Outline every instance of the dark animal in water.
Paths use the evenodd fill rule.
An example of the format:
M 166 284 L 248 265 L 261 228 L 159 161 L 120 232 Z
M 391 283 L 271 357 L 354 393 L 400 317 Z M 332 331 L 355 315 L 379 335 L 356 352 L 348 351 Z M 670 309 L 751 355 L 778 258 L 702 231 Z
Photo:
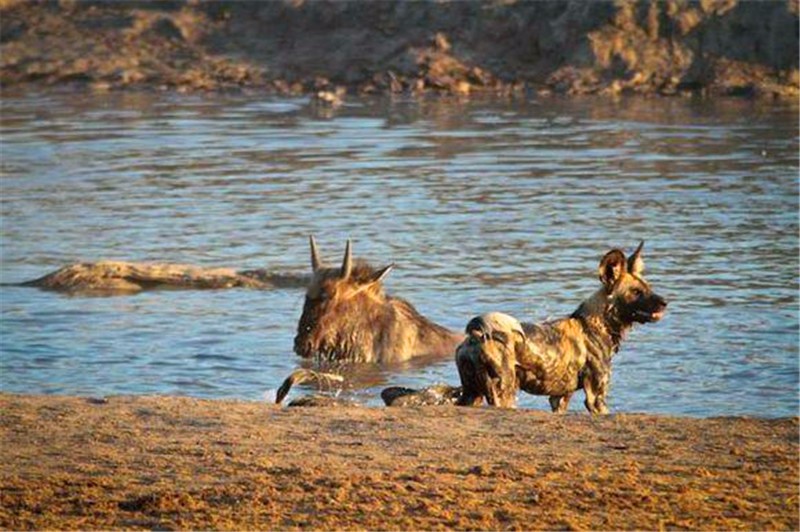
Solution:
M 294 385 L 312 382 L 316 383 L 319 389 L 330 391 L 343 384 L 344 379 L 341 375 L 330 373 L 319 372 L 302 368 L 294 371 L 285 379 L 277 391 L 276 396 L 276 404 L 280 405 Z M 330 395 L 315 394 L 300 397 L 291 401 L 288 406 L 295 407 L 324 406 L 357 406 L 353 402 Z
M 381 393 L 381 398 L 387 406 L 420 406 L 443 405 L 453 405 L 457 403 L 461 395 L 461 388 L 442 384 L 438 384 L 419 390 L 403 387 L 393 387 L 385 388 Z
M 392 387 L 384 389 L 380 395 L 387 406 L 420 406 L 456 404 L 462 389 L 440 384 L 419 390 L 402 387 Z M 339 374 L 320 372 L 302 368 L 294 371 L 283 381 L 276 394 L 276 404 L 282 404 L 291 389 L 294 385 L 312 382 L 321 390 L 329 392 L 340 388 L 344 382 L 344 378 Z M 312 394 L 294 399 L 287 405 L 291 407 L 328 406 L 354 406 L 358 404 L 347 399 L 327 394 Z
M 438 325 L 421 314 L 407 301 L 384 294 L 383 281 L 393 268 L 393 264 L 377 269 L 362 261 L 353 261 L 351 241 L 347 243 L 341 267 L 327 267 L 321 259 L 314 238 L 310 237 L 312 276 L 307 291 L 303 311 L 300 318 L 294 343 L 294 350 L 299 356 L 325 361 L 366 362 L 398 362 L 421 356 L 445 356 L 453 354 L 464 337 Z
M 467 339 L 457 348 L 456 361 L 463 389 L 458 404 L 467 405 L 479 404 L 485 399 L 489 404 L 504 407 L 515 407 L 518 389 L 536 395 L 547 395 L 553 412 L 566 412 L 571 397 L 576 390 L 584 388 L 586 409 L 593 414 L 608 413 L 606 400 L 611 376 L 611 361 L 626 333 L 636 323 L 657 322 L 663 315 L 668 303 L 653 291 L 643 276 L 642 242 L 629 259 L 618 248 L 608 252 L 601 260 L 598 272 L 602 287 L 568 317 L 538 324 L 520 323 L 513 317 L 500 313 L 489 313 L 472 319 L 466 327 Z

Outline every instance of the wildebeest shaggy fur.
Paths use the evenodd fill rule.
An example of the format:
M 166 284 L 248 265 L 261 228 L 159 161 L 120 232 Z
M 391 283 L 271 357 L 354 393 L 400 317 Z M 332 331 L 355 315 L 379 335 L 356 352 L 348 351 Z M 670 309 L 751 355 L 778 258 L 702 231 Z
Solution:
M 348 240 L 341 267 L 329 267 L 323 264 L 312 236 L 310 242 L 313 275 L 308 288 L 294 343 L 294 350 L 299 356 L 323 361 L 364 362 L 400 362 L 423 356 L 451 356 L 464 337 L 426 318 L 405 300 L 385 294 L 382 282 L 393 268 L 393 264 L 380 268 L 373 268 L 363 261 L 353 261 L 351 244 Z

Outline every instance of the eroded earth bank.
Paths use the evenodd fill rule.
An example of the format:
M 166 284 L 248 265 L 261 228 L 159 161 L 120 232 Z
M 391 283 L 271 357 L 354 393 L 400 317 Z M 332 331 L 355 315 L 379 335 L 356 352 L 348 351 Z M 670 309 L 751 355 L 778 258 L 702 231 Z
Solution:
M 798 0 L 744 2 L 735 0 L 587 2 L 583 0 L 558 2 L 482 1 L 410 2 L 315 1 L 233 2 L 196 1 L 38 1 L 0 0 L 0 83 L 6 87 L 29 84 L 80 84 L 99 90 L 139 87 L 181 90 L 249 89 L 288 93 L 340 89 L 355 93 L 519 93 L 616 93 L 798 96 Z

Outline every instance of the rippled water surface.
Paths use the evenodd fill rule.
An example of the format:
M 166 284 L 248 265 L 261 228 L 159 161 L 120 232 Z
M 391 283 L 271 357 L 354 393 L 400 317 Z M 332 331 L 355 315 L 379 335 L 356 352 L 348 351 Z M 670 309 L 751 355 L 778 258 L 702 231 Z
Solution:
M 304 98 L 51 93 L 5 94 L 2 103 L 2 282 L 29 280 L 71 262 L 107 259 L 173 262 L 303 272 L 309 268 L 307 234 L 314 233 L 327 259 L 339 262 L 347 236 L 354 239 L 356 255 L 378 264 L 397 262 L 386 289 L 411 301 L 428 317 L 457 330 L 480 311 L 501 310 L 528 321 L 568 314 L 597 287 L 596 266 L 603 253 L 615 245 L 629 251 L 644 238 L 648 280 L 671 303 L 664 321 L 634 329 L 615 359 L 610 402 L 612 410 L 701 415 L 795 416 L 798 410 L 798 138 L 796 108 L 737 100 L 708 102 L 674 99 L 597 100 L 593 99 L 495 102 L 352 100 L 333 113 L 314 109 Z M 9 286 L 2 287 L 0 389 L 13 392 L 77 394 L 170 394 L 262 400 L 299 363 L 291 345 L 304 298 L 301 290 L 156 291 L 117 297 L 75 297 Z M 448 359 L 433 365 L 362 370 L 356 394 L 374 403 L 378 391 L 387 384 L 417 385 L 459 381 L 454 364 Z M 523 407 L 546 408 L 546 398 L 522 395 Z

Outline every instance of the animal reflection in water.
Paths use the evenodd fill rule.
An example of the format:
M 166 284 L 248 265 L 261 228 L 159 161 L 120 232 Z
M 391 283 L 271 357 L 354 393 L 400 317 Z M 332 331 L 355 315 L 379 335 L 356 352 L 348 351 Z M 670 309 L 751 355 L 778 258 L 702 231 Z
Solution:
M 313 236 L 310 239 L 312 277 L 307 289 L 304 305 L 294 342 L 294 350 L 298 356 L 322 362 L 389 363 L 406 361 L 416 357 L 451 356 L 464 337 L 437 324 L 422 315 L 406 300 L 388 295 L 384 292 L 383 281 L 393 268 L 393 264 L 375 269 L 365 262 L 353 259 L 351 241 L 347 242 L 341 267 L 329 267 L 322 261 Z
M 643 276 L 642 242 L 629 259 L 618 249 L 611 250 L 602 258 L 598 270 L 601 287 L 568 317 L 538 324 L 521 323 L 511 316 L 495 312 L 473 318 L 466 327 L 467 337 L 456 350 L 456 362 L 462 386 L 437 385 L 420 390 L 400 387 L 387 388 L 380 394 L 386 404 L 392 406 L 413 406 L 449 404 L 478 405 L 485 399 L 489 405 L 512 408 L 516 406 L 516 396 L 519 389 L 535 395 L 548 395 L 552 410 L 557 413 L 564 413 L 574 392 L 582 388 L 586 396 L 584 404 L 589 412 L 595 414 L 608 414 L 607 399 L 611 373 L 611 360 L 625 336 L 634 324 L 660 321 L 668 303 L 653 291 Z M 277 403 L 281 402 L 293 384 L 310 381 L 331 382 L 339 377 L 298 369 L 282 384 Z M 313 396 L 293 401 L 293 405 L 300 406 L 344 404 L 342 400 Z

